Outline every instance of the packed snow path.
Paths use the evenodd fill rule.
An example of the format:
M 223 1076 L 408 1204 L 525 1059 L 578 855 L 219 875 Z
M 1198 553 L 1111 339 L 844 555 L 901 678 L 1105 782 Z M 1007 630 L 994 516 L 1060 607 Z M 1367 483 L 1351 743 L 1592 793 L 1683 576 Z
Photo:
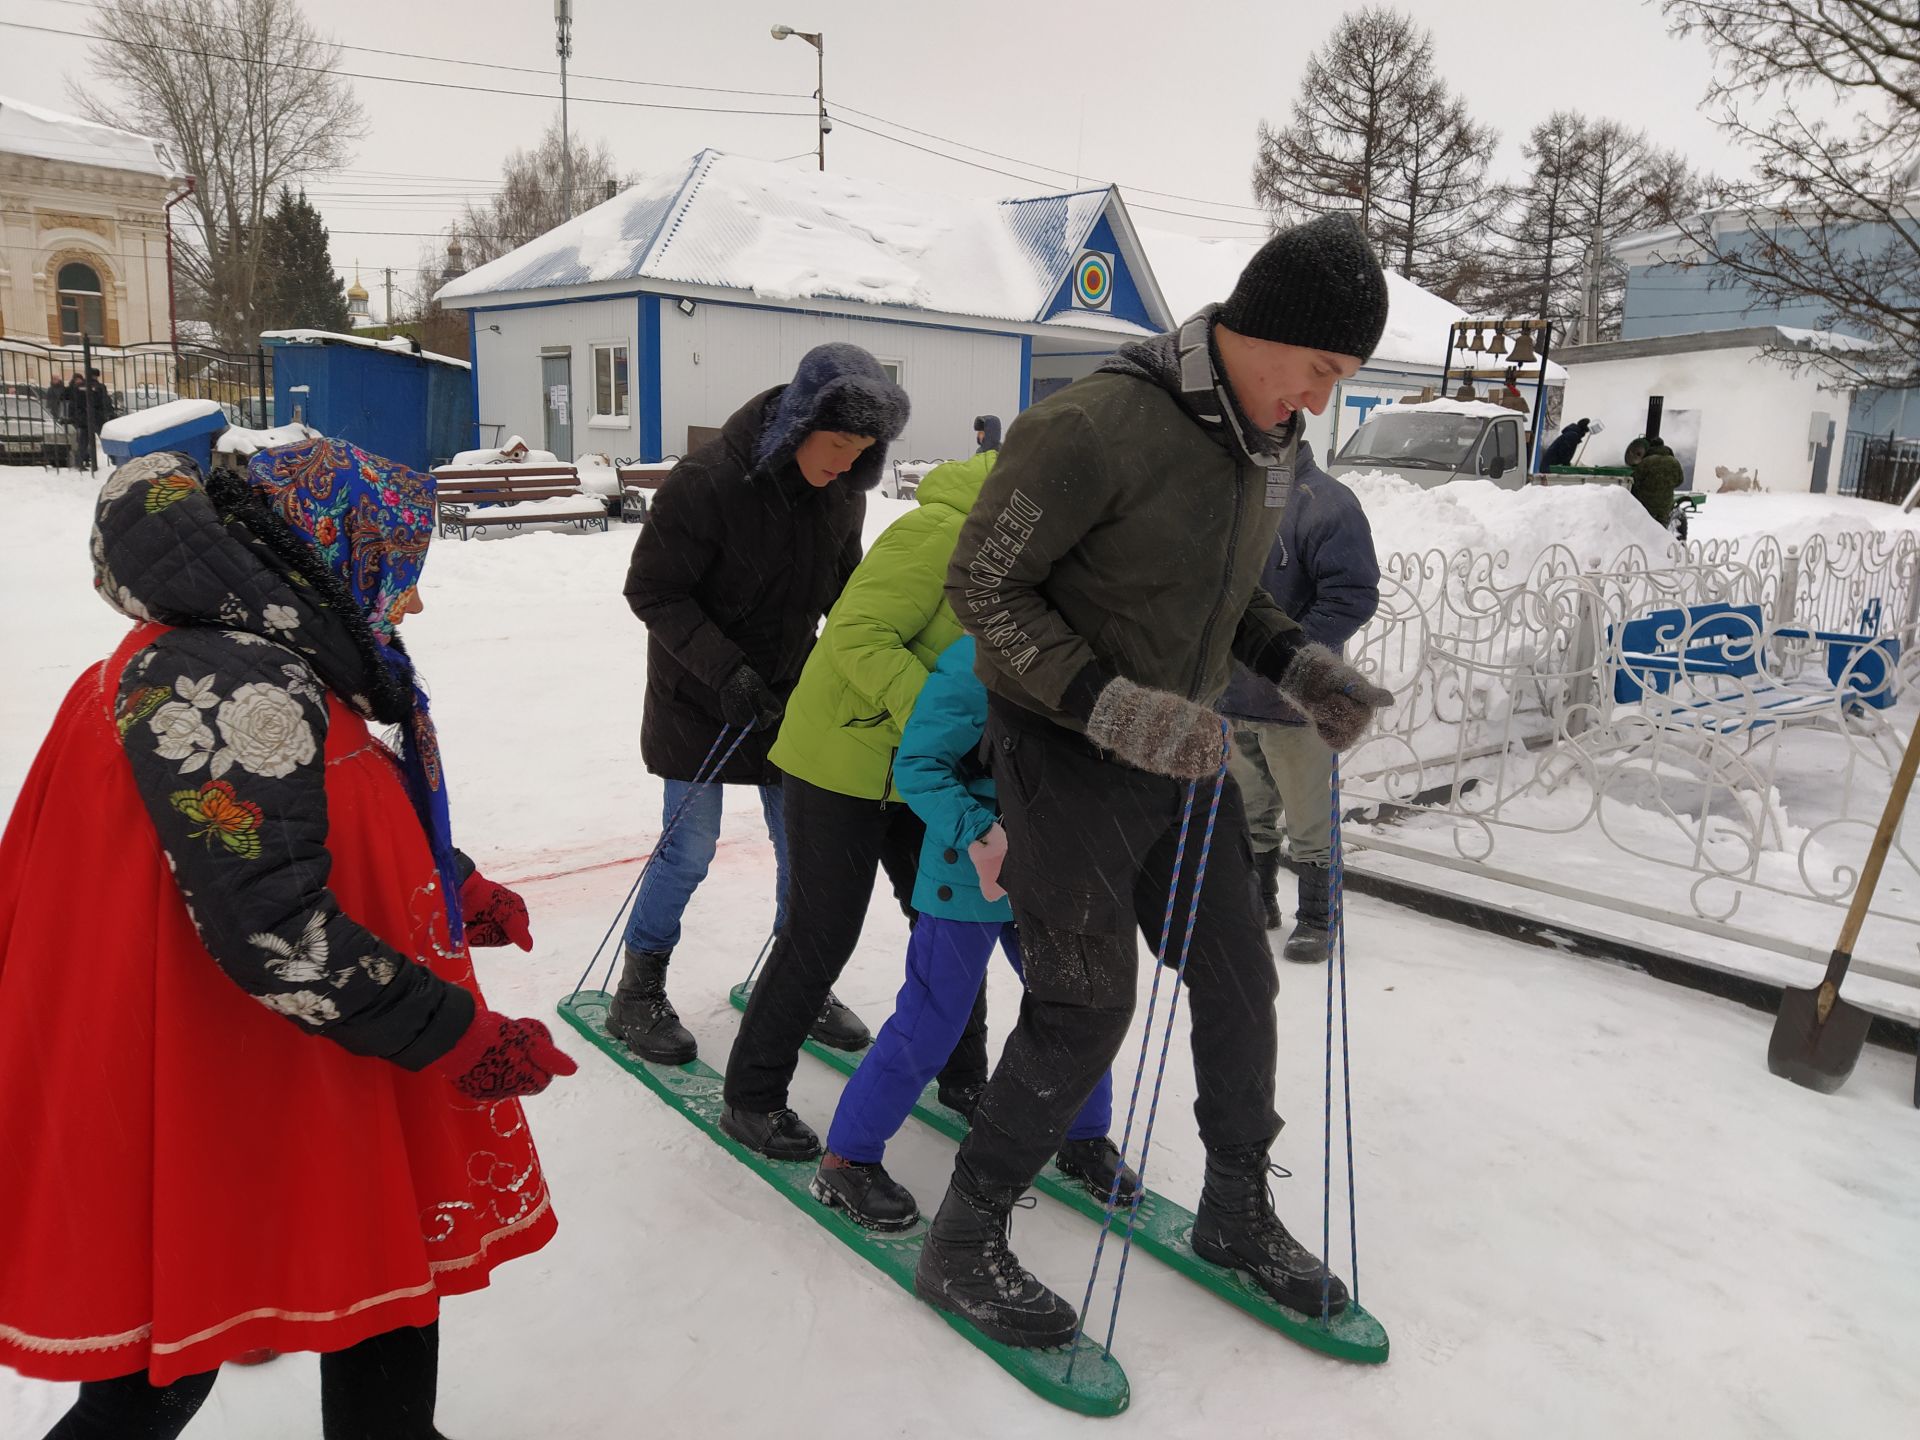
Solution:
M 1347 1367 L 1296 1348 L 1151 1262 L 1132 1264 L 1116 1347 L 1133 1383 L 1134 1407 L 1117 1421 L 1081 1421 L 1049 1408 L 1001 1374 L 628 1078 L 576 1044 L 583 1070 L 528 1104 L 562 1223 L 555 1244 L 444 1311 L 440 1428 L 455 1440 L 597 1440 L 660 1428 L 700 1435 L 877 1435 L 1220 1435 L 1691 1437 L 1907 1434 L 1920 1407 L 1920 1113 L 1909 1107 L 1913 1061 L 1871 1048 L 1842 1093 L 1823 1098 L 1770 1077 L 1764 1063 L 1768 1018 L 1622 970 L 1504 942 L 1362 899 L 1349 907 L 1363 1297 L 1393 1335 L 1385 1368 Z M 489 872 L 522 888 L 532 906 L 536 951 L 481 952 L 482 978 L 497 1009 L 549 1017 L 605 929 L 658 822 L 658 792 L 636 752 L 645 635 L 619 598 L 632 528 L 606 535 L 531 535 L 436 548 L 409 641 L 434 691 L 460 838 Z M 85 482 L 14 469 L 0 559 L 9 684 L 0 690 L 0 802 L 9 805 L 65 686 L 125 630 L 88 587 Z M 715 871 L 690 908 L 672 990 L 708 1061 L 723 1065 L 736 1020 L 726 1001 L 771 923 L 771 858 L 754 805 L 733 802 Z M 1276 1184 L 1282 1217 L 1317 1247 L 1324 972 L 1283 966 L 1281 1108 L 1291 1122 L 1275 1154 L 1296 1176 Z M 317 1365 L 297 1356 L 224 1374 L 187 1440 L 317 1440 Z M 1047 1203 L 1015 1219 L 1015 1248 L 1044 1279 L 1077 1295 L 1095 1232 L 1080 1218 Z M 1189 1057 L 1176 1045 L 1149 1180 L 1190 1201 L 1200 1180 Z M 879 902 L 839 994 L 877 1026 L 899 982 L 905 925 Z M 887 1157 L 926 1208 L 937 1205 L 952 1147 L 910 1123 Z M 38 1436 L 73 1392 L 0 1373 L 0 1436 Z M 828 1121 L 838 1080 L 803 1058 L 794 1103 L 818 1127 Z M 995 1043 L 1018 1005 L 1005 967 L 993 970 Z M 870 534 L 901 508 L 876 501 Z

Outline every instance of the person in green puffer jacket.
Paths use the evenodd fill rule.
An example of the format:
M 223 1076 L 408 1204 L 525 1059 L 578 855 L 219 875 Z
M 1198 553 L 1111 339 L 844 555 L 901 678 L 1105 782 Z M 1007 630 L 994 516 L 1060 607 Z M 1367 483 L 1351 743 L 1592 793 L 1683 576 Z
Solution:
M 802 1044 L 859 939 L 877 868 L 884 867 L 896 898 L 909 915 L 924 826 L 900 797 L 892 772 L 902 733 L 927 676 L 962 629 L 944 593 L 947 570 L 960 530 L 997 457 L 988 451 L 931 470 L 917 489 L 918 507 L 886 529 L 854 572 L 833 609 L 790 697 L 770 759 L 782 772 L 789 874 L 790 911 L 751 996 L 727 1069 L 722 1127 L 741 1144 L 777 1159 L 809 1159 L 821 1153 L 816 1133 L 787 1107 L 787 1092 Z M 967 1114 L 987 1078 L 983 999 L 940 1079 L 942 1101 Z

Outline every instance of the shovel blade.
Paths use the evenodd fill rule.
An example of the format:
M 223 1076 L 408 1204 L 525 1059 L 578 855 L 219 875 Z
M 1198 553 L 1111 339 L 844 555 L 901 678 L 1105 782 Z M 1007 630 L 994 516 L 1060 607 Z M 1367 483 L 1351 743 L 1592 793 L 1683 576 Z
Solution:
M 1837 1091 L 1849 1077 L 1865 1045 L 1872 1017 L 1866 1010 L 1834 996 L 1823 1019 L 1820 1012 L 1820 988 L 1785 990 L 1767 1051 L 1769 1071 L 1802 1086 L 1827 1094 Z

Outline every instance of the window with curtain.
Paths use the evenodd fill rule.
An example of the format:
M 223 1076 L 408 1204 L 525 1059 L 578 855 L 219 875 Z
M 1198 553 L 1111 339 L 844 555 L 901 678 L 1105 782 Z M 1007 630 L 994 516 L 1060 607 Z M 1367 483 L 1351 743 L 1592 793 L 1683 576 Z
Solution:
M 62 344 L 79 344 L 84 336 L 97 341 L 104 339 L 104 298 L 99 275 L 90 265 L 74 262 L 62 266 L 57 277 L 58 309 Z
M 621 342 L 593 345 L 594 397 L 594 421 L 626 423 L 630 415 L 629 347 Z

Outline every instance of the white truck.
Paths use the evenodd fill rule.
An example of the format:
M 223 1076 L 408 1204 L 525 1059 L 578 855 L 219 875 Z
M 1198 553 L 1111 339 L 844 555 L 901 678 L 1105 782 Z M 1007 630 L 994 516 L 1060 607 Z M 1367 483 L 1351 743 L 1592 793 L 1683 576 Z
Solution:
M 1390 470 L 1427 489 L 1456 479 L 1488 479 L 1504 488 L 1518 489 L 1529 480 L 1524 457 L 1527 444 L 1527 413 L 1490 402 L 1439 399 L 1411 399 L 1376 406 L 1325 467 L 1334 477 L 1363 470 Z

